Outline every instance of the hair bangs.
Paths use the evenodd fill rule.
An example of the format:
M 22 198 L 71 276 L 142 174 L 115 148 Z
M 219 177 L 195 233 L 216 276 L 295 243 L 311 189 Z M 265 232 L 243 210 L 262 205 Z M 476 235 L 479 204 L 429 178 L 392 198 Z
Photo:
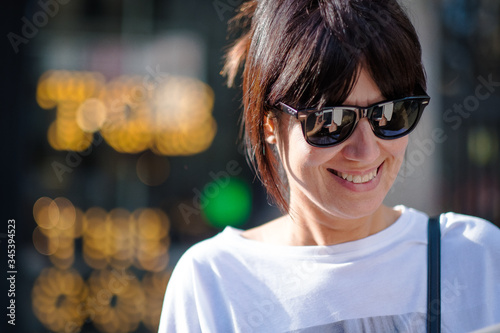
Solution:
M 293 43 L 278 41 L 278 47 L 283 59 L 281 66 L 277 71 L 277 78 L 270 87 L 266 102 L 274 106 L 277 102 L 284 102 L 299 108 L 310 108 L 315 107 L 319 108 L 327 104 L 337 104 L 343 102 L 348 96 L 353 87 L 359 73 L 359 69 L 363 54 L 348 54 L 346 49 L 342 49 L 338 34 L 332 32 L 318 7 L 308 11 L 307 15 L 297 16 L 289 25 L 286 34 L 281 35 Z
M 393 99 L 415 94 L 418 90 L 426 88 L 424 71 L 421 61 L 421 48 L 415 31 L 408 18 L 401 13 L 401 8 L 397 5 L 381 5 L 376 1 L 371 2 L 367 9 L 365 0 L 362 7 L 355 1 L 325 1 L 323 6 L 310 8 L 289 20 L 277 20 L 282 24 L 287 21 L 287 27 L 276 27 L 275 44 L 270 48 L 275 51 L 265 57 L 281 57 L 280 67 L 275 69 L 276 79 L 269 88 L 266 101 L 272 105 L 281 101 L 299 108 L 320 108 L 326 105 L 337 105 L 343 103 L 349 95 L 356 81 L 362 67 L 366 67 L 385 98 Z M 412 58 L 418 61 L 407 61 Z

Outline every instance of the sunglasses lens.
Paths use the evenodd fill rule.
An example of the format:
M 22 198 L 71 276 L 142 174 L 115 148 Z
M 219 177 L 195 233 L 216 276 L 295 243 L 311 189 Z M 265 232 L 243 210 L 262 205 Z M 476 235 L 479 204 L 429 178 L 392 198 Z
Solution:
M 338 108 L 319 111 L 309 114 L 305 122 L 304 127 L 305 135 L 308 142 L 316 146 L 331 146 L 339 143 L 349 136 L 355 124 L 356 118 L 356 114 L 353 110 Z
M 423 106 L 421 100 L 405 100 L 380 106 L 373 110 L 371 123 L 373 124 L 375 134 L 379 137 L 386 139 L 397 138 L 406 135 L 415 127 L 419 117 L 420 111 Z
M 377 137 L 384 139 L 395 139 L 406 135 L 414 129 L 417 124 L 423 110 L 428 103 L 429 98 L 414 97 L 396 101 L 383 103 L 369 108 L 369 115 L 374 133 Z M 332 108 L 326 108 L 316 112 L 309 113 L 305 120 L 301 120 L 306 141 L 313 146 L 322 147 L 326 147 L 333 146 L 340 143 L 350 136 L 357 122 L 357 109 L 352 109 L 355 107 L 334 107 Z

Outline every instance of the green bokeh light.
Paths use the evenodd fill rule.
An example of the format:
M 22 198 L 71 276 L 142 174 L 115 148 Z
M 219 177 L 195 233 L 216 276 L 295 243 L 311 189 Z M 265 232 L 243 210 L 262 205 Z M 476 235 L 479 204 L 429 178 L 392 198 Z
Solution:
M 478 127 L 470 130 L 468 134 L 467 141 L 467 150 L 469 159 L 477 165 L 482 167 L 486 166 L 495 161 L 498 155 L 499 146 L 498 141 L 499 143 L 496 133 L 484 127 Z
M 227 226 L 237 227 L 242 225 L 248 220 L 251 209 L 251 191 L 249 185 L 242 180 L 235 178 L 219 178 L 206 185 L 203 191 L 204 202 L 203 209 L 203 213 L 209 224 L 217 228 L 223 228 Z

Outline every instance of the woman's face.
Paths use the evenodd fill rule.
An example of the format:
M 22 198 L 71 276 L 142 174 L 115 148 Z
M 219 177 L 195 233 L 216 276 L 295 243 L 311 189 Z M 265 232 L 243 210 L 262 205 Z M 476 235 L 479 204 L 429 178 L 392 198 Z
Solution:
M 311 209 L 321 214 L 343 219 L 353 219 L 367 216 L 375 212 L 380 206 L 398 174 L 408 142 L 408 136 L 393 140 L 385 140 L 378 138 L 374 135 L 366 118 L 361 119 L 352 135 L 345 141 L 336 146 L 328 148 L 318 148 L 308 145 L 303 136 L 300 124 L 296 119 L 284 114 L 279 123 L 278 150 L 287 175 L 290 188 L 290 211 L 300 213 L 307 209 Z M 368 73 L 362 68 L 358 81 L 344 104 L 349 105 L 366 106 L 385 100 L 380 91 Z

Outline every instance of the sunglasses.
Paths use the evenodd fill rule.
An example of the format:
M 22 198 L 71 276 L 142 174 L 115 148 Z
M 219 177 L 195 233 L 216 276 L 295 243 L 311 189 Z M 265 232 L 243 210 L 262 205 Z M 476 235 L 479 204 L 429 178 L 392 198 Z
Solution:
M 420 96 L 413 96 L 390 101 L 380 102 L 367 107 L 351 106 L 345 106 L 325 107 L 319 110 L 315 109 L 307 109 L 297 110 L 283 103 L 279 103 L 275 108 L 280 110 L 297 118 L 301 124 L 304 137 L 307 143 L 316 147 L 332 147 L 348 139 L 355 129 L 358 123 L 361 118 L 367 118 L 371 126 L 373 132 L 378 138 L 389 140 L 400 138 L 410 133 L 416 126 L 424 109 L 429 103 L 430 97 L 426 95 Z

